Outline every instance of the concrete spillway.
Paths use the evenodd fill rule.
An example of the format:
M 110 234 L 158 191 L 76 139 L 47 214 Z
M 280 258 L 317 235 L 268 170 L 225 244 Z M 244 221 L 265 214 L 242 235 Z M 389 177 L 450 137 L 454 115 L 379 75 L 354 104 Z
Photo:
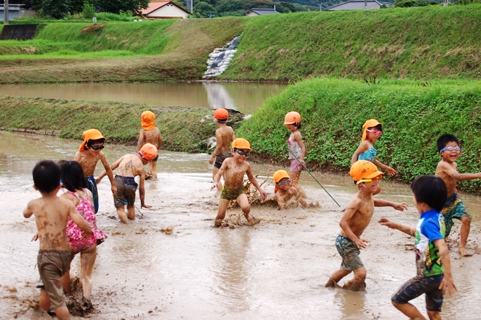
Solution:
M 236 36 L 232 41 L 228 43 L 222 48 L 216 48 L 213 52 L 209 54 L 209 58 L 207 62 L 207 69 L 203 77 L 205 79 L 211 79 L 221 74 L 225 71 L 237 50 L 236 49 L 241 37 L 242 36 Z

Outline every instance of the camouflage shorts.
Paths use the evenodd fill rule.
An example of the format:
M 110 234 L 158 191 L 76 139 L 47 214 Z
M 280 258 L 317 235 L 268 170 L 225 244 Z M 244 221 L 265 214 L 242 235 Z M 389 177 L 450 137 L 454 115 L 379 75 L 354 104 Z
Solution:
M 359 256 L 360 252 L 357 246 L 350 238 L 339 235 L 336 239 L 336 247 L 338 251 L 342 258 L 341 268 L 348 270 L 354 270 L 360 268 L 364 266 Z

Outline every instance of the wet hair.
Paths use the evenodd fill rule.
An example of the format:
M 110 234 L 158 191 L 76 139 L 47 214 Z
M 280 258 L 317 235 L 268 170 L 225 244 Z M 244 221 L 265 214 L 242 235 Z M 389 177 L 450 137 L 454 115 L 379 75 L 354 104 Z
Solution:
M 437 148 L 439 153 L 449 142 L 456 142 L 458 145 L 459 147 L 459 141 L 457 137 L 452 134 L 442 134 L 437 140 Z
M 100 138 L 102 139 L 91 140 L 87 140 L 86 145 L 86 147 L 89 147 L 93 145 L 94 144 L 99 143 L 103 143 L 105 142 L 105 138 Z
M 33 179 L 35 186 L 40 192 L 45 193 L 49 193 L 55 190 L 59 186 L 60 182 L 60 169 L 58 165 L 54 162 L 50 160 L 44 160 L 37 163 L 34 168 L 32 172 Z
M 59 161 L 60 171 L 60 176 L 64 187 L 69 191 L 74 192 L 77 190 L 81 190 L 88 187 L 87 185 L 83 170 L 79 163 L 75 161 L 70 161 L 63 160 Z
M 426 203 L 430 207 L 438 211 L 441 211 L 446 201 L 447 197 L 447 188 L 445 183 L 440 177 L 432 175 L 426 175 L 419 177 L 412 182 L 410 186 L 411 189 L 417 202 Z

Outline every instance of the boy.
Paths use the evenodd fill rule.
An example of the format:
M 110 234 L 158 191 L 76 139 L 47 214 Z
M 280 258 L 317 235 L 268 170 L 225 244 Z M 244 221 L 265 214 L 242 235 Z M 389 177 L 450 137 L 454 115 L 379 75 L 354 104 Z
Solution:
M 119 218 L 123 223 L 127 223 L 127 217 L 131 220 L 135 220 L 135 209 L 134 205 L 135 201 L 135 193 L 138 187 L 141 201 L 141 208 L 150 208 L 152 207 L 145 204 L 145 195 L 144 182 L 147 175 L 144 166 L 157 157 L 158 153 L 157 149 L 154 145 L 147 143 L 135 154 L 128 154 L 123 156 L 111 165 L 112 170 L 118 169 L 115 181 L 117 189 L 117 193 L 114 197 L 114 202 Z M 99 181 L 106 175 L 105 171 L 98 177 Z M 138 185 L 135 181 L 136 176 L 140 177 Z M 125 205 L 127 205 L 127 215 L 125 211 Z
M 230 146 L 232 142 L 236 138 L 234 132 L 232 128 L 226 125 L 229 114 L 227 110 L 223 108 L 219 108 L 214 111 L 214 121 L 218 127 L 215 132 L 216 142 L 216 147 L 209 160 L 209 164 L 214 164 L 213 173 L 213 180 L 221 167 L 225 159 L 232 157 L 232 153 L 230 151 Z M 222 190 L 221 184 L 218 185 L 218 190 Z
M 414 203 L 421 216 L 416 228 L 395 223 L 385 218 L 380 218 L 379 223 L 390 228 L 396 229 L 415 237 L 417 275 L 405 283 L 391 298 L 393 305 L 405 315 L 411 319 L 426 319 L 416 307 L 408 302 L 424 293 L 426 294 L 426 308 L 430 319 L 442 319 L 440 314 L 443 301 L 443 296 L 446 290 L 453 295 L 457 290 L 452 277 L 449 255 L 449 251 L 443 237 L 444 229 L 444 221 L 443 216 L 440 212 L 446 200 L 447 188 L 443 180 L 437 176 L 428 175 L 417 178 L 411 185 L 411 189 L 414 194 Z
M 341 268 L 333 273 L 325 286 L 328 287 L 334 287 L 343 278 L 354 271 L 354 278 L 346 283 L 343 288 L 357 291 L 365 288 L 366 270 L 359 256 L 360 250 L 366 248 L 368 241 L 360 238 L 363 232 L 370 222 L 375 206 L 390 206 L 397 210 L 404 211 L 407 207 L 407 203 L 394 203 L 379 199 L 374 200 L 372 196 L 378 189 L 378 181 L 382 179 L 382 174 L 372 162 L 365 160 L 359 160 L 352 165 L 350 171 L 350 176 L 358 187 L 359 192 L 355 194 L 348 205 L 340 222 L 341 232 L 336 239 L 336 247 L 342 258 Z
M 34 213 L 37 227 L 37 235 L 33 239 L 39 238 L 40 248 L 37 259 L 37 264 L 41 279 L 56 314 L 59 319 L 70 319 L 69 312 L 66 306 L 61 280 L 61 276 L 68 272 L 70 267 L 71 256 L 69 244 L 67 240 L 66 231 L 68 216 L 70 216 L 83 232 L 85 240 L 91 237 L 91 227 L 76 210 L 75 206 L 71 201 L 58 197 L 57 194 L 61 187 L 60 180 L 60 169 L 58 165 L 52 161 L 45 160 L 37 163 L 33 170 L 34 189 L 40 191 L 41 197 L 30 201 L 23 213 L 25 218 L 30 218 Z M 42 307 L 48 309 L 48 305 L 42 305 Z
M 144 111 L 141 115 L 141 126 L 139 138 L 136 151 L 138 152 L 144 144 L 149 143 L 153 144 L 159 151 L 163 143 L 160 131 L 155 125 L 155 114 L 150 111 Z M 150 170 L 149 174 L 152 178 L 157 179 L 156 167 L 158 156 L 150 162 Z
M 95 129 L 90 129 L 83 132 L 83 141 L 73 159 L 78 162 L 82 166 L 87 182 L 87 188 L 92 192 L 94 201 L 95 213 L 97 213 L 99 208 L 99 202 L 97 186 L 101 179 L 94 179 L 94 173 L 97 163 L 100 159 L 104 167 L 110 180 L 112 193 L 115 197 L 117 190 L 114 180 L 112 170 L 110 167 L 102 150 L 104 147 L 105 138 L 101 133 L 101 132 Z
M 457 193 L 456 184 L 456 180 L 471 180 L 481 178 L 481 173 L 471 174 L 458 174 L 456 161 L 460 154 L 461 150 L 459 146 L 459 140 L 453 134 L 444 134 L 437 139 L 437 148 L 442 159 L 438 164 L 436 170 L 435 175 L 439 177 L 445 182 L 447 189 L 447 199 L 441 212 L 444 216 L 446 229 L 445 238 L 449 236 L 452 227 L 454 223 L 453 219 L 461 220 L 462 224 L 460 235 L 460 242 L 458 251 L 461 256 L 471 256 L 472 254 L 467 252 L 465 248 L 470 230 L 471 217 L 463 203 L 459 198 Z
M 283 209 L 284 207 L 288 207 L 291 201 L 294 200 L 299 203 L 305 208 L 312 207 L 319 207 L 319 203 L 308 203 L 306 200 L 306 195 L 304 191 L 297 185 L 293 184 L 287 171 L 283 170 L 279 170 L 274 173 L 273 177 L 275 184 L 276 182 L 274 199 L 275 199 L 278 205 L 279 210 Z
M 250 215 L 250 205 L 244 189 L 244 175 L 247 174 L 248 179 L 258 190 L 262 198 L 266 198 L 267 194 L 265 192 L 259 185 L 252 173 L 250 164 L 246 161 L 250 153 L 250 144 L 246 139 L 240 138 L 236 138 L 232 143 L 233 156 L 225 160 L 214 178 L 214 183 L 212 188 L 219 188 L 220 182 L 220 178 L 224 177 L 224 186 L 221 194 L 219 203 L 218 214 L 215 220 L 214 227 L 220 227 L 225 216 L 228 205 L 231 200 L 236 200 L 243 212 L 249 226 L 252 226 L 260 222 Z

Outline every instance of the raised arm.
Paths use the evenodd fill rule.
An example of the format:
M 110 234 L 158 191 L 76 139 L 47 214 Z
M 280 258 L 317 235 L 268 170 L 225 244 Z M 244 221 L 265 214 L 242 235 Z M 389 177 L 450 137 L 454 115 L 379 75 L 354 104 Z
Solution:
M 373 162 L 376 166 L 382 169 L 387 172 L 390 176 L 394 176 L 397 172 L 393 168 L 382 163 L 375 158 Z
M 389 228 L 396 229 L 409 235 L 414 236 L 417 228 L 409 226 L 397 223 L 395 223 L 386 218 L 382 217 L 378 222 L 382 225 L 386 226 Z
M 397 210 L 402 211 L 406 210 L 408 208 L 408 204 L 404 202 L 400 203 L 391 202 L 386 200 L 380 199 L 374 199 L 374 206 L 379 207 L 384 207 L 388 206 L 392 207 Z

